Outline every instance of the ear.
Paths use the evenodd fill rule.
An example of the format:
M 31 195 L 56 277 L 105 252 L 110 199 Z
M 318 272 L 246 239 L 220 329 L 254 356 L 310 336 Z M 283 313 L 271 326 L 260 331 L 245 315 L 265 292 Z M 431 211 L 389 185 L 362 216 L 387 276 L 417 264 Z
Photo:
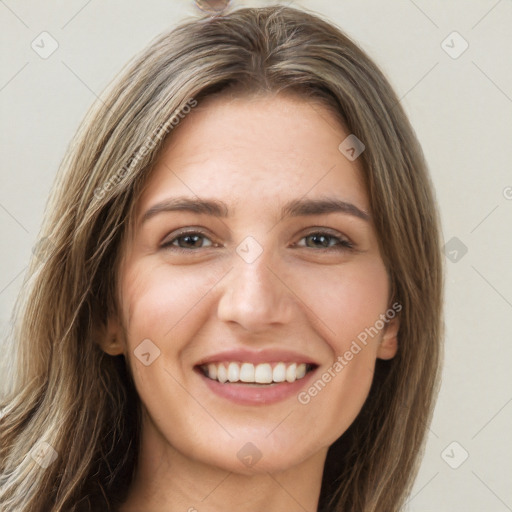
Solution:
M 377 350 L 377 358 L 384 359 L 386 360 L 391 359 L 395 356 L 398 349 L 398 342 L 397 337 L 400 324 L 399 315 L 388 321 L 384 329 L 384 333 L 381 341 Z
M 97 337 L 97 342 L 101 349 L 106 353 L 113 356 L 119 355 L 124 353 L 124 341 L 122 335 L 122 330 L 117 319 L 113 318 L 109 318 L 107 325 L 102 328 Z

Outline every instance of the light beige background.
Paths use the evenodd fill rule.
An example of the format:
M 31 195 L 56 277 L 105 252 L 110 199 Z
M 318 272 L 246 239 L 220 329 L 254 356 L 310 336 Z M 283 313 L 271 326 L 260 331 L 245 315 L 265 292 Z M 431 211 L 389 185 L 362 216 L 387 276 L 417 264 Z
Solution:
M 448 245 L 446 292 L 446 357 L 442 387 L 421 470 L 406 510 L 413 512 L 504 512 L 512 510 L 512 442 L 509 434 L 512 417 L 512 267 L 512 31 L 512 4 L 511 0 L 435 1 L 420 0 L 306 1 L 287 2 L 322 14 L 342 28 L 376 60 L 395 87 L 421 141 L 430 166 L 442 214 L 444 238 Z M 5 340 L 12 308 L 38 232 L 48 192 L 62 156 L 85 111 L 128 59 L 150 42 L 161 31 L 198 12 L 192 1 L 51 0 L 37 4 L 26 0 L 0 2 L 1 67 L 0 72 L 1 146 L 0 224 L 2 245 L 0 265 L 0 340 Z M 49 32 L 60 46 L 51 56 L 43 60 L 30 46 L 43 30 Z M 470 46 L 455 60 L 440 45 L 455 30 Z M 452 54 L 462 48 L 463 41 L 451 35 L 445 43 Z M 261 6 L 272 2 L 234 1 L 234 5 Z M 464 255 L 460 243 L 468 248 Z

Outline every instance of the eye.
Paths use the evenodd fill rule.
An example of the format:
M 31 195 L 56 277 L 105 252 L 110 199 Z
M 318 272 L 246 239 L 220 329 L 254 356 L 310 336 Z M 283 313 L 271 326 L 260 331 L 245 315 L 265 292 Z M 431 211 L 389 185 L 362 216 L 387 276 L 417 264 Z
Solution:
M 300 240 L 306 240 L 306 245 L 297 244 L 299 247 L 316 248 L 328 250 L 336 250 L 341 251 L 355 248 L 354 245 L 347 239 L 331 233 L 327 231 L 316 231 L 308 234 Z M 309 240 L 312 245 L 307 244 Z
M 168 240 L 161 245 L 161 247 L 167 250 L 180 251 L 188 251 L 196 249 L 200 249 L 206 247 L 211 247 L 214 245 L 206 235 L 200 231 L 189 231 L 179 233 L 174 237 Z M 206 239 L 210 241 L 210 245 L 204 246 L 201 242 Z
M 189 252 L 195 249 L 200 249 L 217 246 L 201 231 L 196 230 L 194 231 L 187 231 L 181 232 L 172 238 L 164 242 L 160 247 L 167 250 L 182 252 Z M 301 239 L 307 242 L 304 244 L 297 244 L 298 247 L 313 248 L 328 250 L 340 251 L 353 249 L 354 245 L 347 239 L 341 236 L 336 235 L 324 230 L 312 232 L 308 234 Z M 209 241 L 208 245 L 203 244 L 205 240 Z

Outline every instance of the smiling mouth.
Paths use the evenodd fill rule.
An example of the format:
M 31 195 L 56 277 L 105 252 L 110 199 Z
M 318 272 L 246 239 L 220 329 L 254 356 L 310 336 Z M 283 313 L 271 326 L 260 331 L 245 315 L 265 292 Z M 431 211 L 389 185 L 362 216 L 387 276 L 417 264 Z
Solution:
M 222 362 L 220 363 L 212 363 L 201 365 L 198 368 L 205 377 L 223 384 L 239 384 L 270 385 L 282 383 L 286 382 L 291 383 L 301 379 L 316 368 L 316 364 L 306 363 L 286 363 L 282 362 L 253 364 L 248 362 Z

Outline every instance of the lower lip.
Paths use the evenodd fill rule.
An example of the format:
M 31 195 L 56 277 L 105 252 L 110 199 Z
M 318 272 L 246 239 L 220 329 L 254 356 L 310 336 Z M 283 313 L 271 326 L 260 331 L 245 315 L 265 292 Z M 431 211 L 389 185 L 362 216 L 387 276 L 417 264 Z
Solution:
M 303 378 L 295 381 L 291 383 L 287 382 L 256 386 L 242 383 L 221 383 L 206 377 L 200 370 L 198 373 L 206 385 L 212 392 L 237 404 L 242 405 L 263 405 L 276 403 L 287 399 L 293 396 L 297 396 L 300 391 L 311 379 L 316 370 L 316 368 L 306 374 Z

